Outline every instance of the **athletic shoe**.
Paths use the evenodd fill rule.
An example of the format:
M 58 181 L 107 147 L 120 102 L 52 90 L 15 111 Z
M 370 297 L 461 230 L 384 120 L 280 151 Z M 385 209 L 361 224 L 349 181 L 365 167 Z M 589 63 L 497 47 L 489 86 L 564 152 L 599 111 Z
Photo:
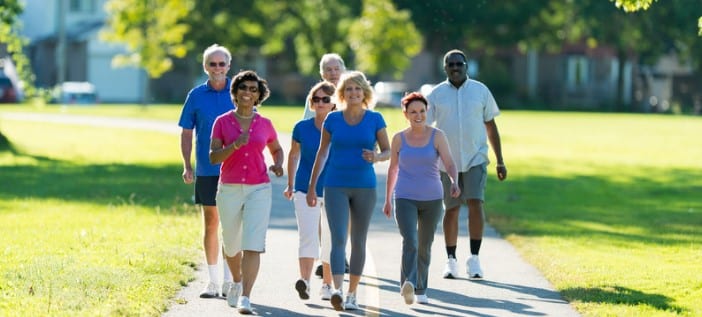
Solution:
M 415 298 L 417 303 L 420 304 L 429 304 L 429 299 L 426 294 L 422 294 L 420 295 L 416 295 Z
M 445 266 L 443 274 L 443 277 L 447 279 L 451 279 L 458 278 L 458 273 L 457 260 L 454 258 L 448 258 L 448 259 Z
M 323 265 L 321 264 L 319 264 L 316 269 L 315 271 L 315 275 L 319 277 L 319 278 L 323 278 Z
M 230 287 L 231 287 L 232 284 L 234 284 L 233 281 L 225 281 L 222 285 L 222 287 L 221 296 L 226 298 Z
M 297 291 L 300 298 L 301 299 L 306 300 L 310 298 L 310 288 L 308 282 L 302 279 L 299 279 L 295 284 L 295 288 Z
M 252 314 L 253 312 L 250 302 L 249 298 L 245 296 L 240 296 L 237 304 L 238 312 L 241 314 Z
M 351 293 L 346 296 L 346 299 L 344 303 L 344 309 L 347 310 L 358 310 L 358 306 L 356 300 L 355 294 L 351 294 Z
M 478 256 L 479 255 L 473 255 L 466 260 L 467 271 L 469 279 L 481 279 L 483 278 L 483 274 Z
M 402 286 L 401 289 L 401 294 L 403 297 L 406 304 L 412 304 L 414 301 L 414 285 L 410 282 L 409 281 L 405 281 Z
M 233 307 L 237 307 L 239 299 L 241 295 L 242 290 L 242 286 L 241 283 L 233 283 L 229 285 L 231 286 L 227 292 L 227 294 L 226 298 L 229 306 Z
M 335 290 L 332 294 L 330 301 L 333 307 L 336 311 L 342 311 L 344 306 L 342 294 L 341 290 Z
M 322 300 L 330 300 L 332 296 L 332 289 L 330 285 L 328 284 L 323 284 L 320 290 L 320 295 Z
M 200 294 L 200 298 L 214 298 L 219 296 L 218 287 L 218 285 L 212 282 L 210 282 L 203 290 Z

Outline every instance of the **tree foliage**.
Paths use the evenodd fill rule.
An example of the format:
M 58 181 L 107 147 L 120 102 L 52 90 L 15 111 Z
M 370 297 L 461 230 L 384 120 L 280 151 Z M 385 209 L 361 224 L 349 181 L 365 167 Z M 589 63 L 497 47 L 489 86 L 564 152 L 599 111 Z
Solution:
M 609 0 L 615 2 L 615 6 L 622 9 L 627 12 L 634 12 L 640 10 L 647 10 L 653 2 L 658 0 Z
M 5 44 L 8 52 L 16 68 L 19 78 L 22 82 L 24 95 L 28 97 L 44 97 L 45 91 L 37 90 L 34 85 L 34 75 L 31 69 L 30 62 L 26 55 L 24 54 L 23 49 L 28 41 L 19 34 L 21 26 L 17 18 L 23 11 L 23 4 L 18 0 L 2 0 L 0 3 L 0 43 Z
M 356 56 L 357 68 L 371 75 L 383 73 L 390 73 L 396 78 L 400 78 L 404 70 L 409 66 L 412 57 L 418 54 L 422 48 L 422 36 L 412 22 L 409 10 L 397 10 L 390 0 L 364 0 L 362 16 L 352 24 L 348 36 L 350 45 Z
M 193 7 L 193 0 L 110 0 L 105 5 L 108 17 L 108 26 L 101 34 L 102 39 L 108 42 L 125 44 L 129 53 L 116 55 L 113 60 L 113 66 L 134 66 L 142 68 L 153 78 L 159 77 L 165 72 L 171 69 L 173 63 L 171 57 L 184 57 L 189 49 L 184 40 L 184 36 L 190 27 L 182 21 Z

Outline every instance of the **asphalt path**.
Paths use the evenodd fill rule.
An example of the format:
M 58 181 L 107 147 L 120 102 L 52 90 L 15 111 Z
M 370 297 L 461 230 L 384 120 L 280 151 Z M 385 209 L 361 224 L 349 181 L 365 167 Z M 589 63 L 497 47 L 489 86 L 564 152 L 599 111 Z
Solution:
M 299 278 L 297 251 L 297 229 L 292 203 L 284 198 L 282 193 L 286 183 L 286 176 L 279 178 L 272 176 L 273 194 L 273 205 L 267 237 L 267 250 L 261 257 L 261 269 L 250 299 L 255 314 L 263 316 L 478 316 L 556 316 L 560 317 L 581 316 L 560 295 L 538 270 L 524 260 L 515 248 L 505 240 L 487 223 L 480 256 L 485 278 L 481 280 L 467 280 L 465 273 L 465 260 L 469 252 L 465 222 L 467 215 L 465 208 L 461 211 L 461 227 L 458 249 L 460 278 L 447 280 L 441 277 L 446 258 L 441 227 L 436 232 L 429 274 L 429 305 L 405 304 L 400 294 L 401 238 L 394 219 L 387 219 L 382 213 L 387 166 L 385 162 L 376 165 L 378 199 L 368 236 L 365 268 L 357 296 L 360 310 L 339 312 L 334 311 L 329 302 L 319 299 L 318 292 L 322 281 L 314 277 L 311 282 L 312 297 L 305 301 L 299 299 L 293 283 Z M 217 316 L 239 315 L 236 309 L 229 307 L 224 299 L 200 299 L 199 294 L 208 281 L 204 263 L 194 272 L 195 278 L 171 299 L 164 317 Z M 181 131 L 176 123 L 135 119 L 123 119 L 59 114 L 1 113 L 0 119 L 129 128 L 177 134 Z M 287 153 L 290 143 L 290 134 L 279 134 L 280 141 Z M 178 173 L 172 181 L 181 181 Z M 267 156 L 268 163 L 273 161 Z

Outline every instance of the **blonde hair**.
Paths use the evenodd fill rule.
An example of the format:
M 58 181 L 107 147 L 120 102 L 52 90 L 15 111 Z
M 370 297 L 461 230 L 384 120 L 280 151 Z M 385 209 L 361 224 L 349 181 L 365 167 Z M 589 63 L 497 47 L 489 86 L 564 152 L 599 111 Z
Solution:
M 344 95 L 344 91 L 349 82 L 352 82 L 356 84 L 361 87 L 364 93 L 364 98 L 362 102 L 366 109 L 372 110 L 375 105 L 375 95 L 370 83 L 362 72 L 358 71 L 350 71 L 343 74 L 340 79 L 336 91 L 336 98 L 339 102 L 338 109 L 342 110 L 346 108 L 346 101 Z

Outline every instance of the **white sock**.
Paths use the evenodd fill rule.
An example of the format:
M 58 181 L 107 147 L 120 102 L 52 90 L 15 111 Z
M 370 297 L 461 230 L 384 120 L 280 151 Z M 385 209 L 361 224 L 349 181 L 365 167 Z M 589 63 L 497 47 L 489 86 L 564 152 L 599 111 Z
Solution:
M 233 280 L 231 273 L 231 272 L 226 261 L 223 261 L 223 282 L 232 282 Z
M 214 264 L 216 265 L 208 265 L 208 271 L 211 284 L 212 283 L 219 284 L 218 277 L 217 279 L 218 273 L 218 265 Z

